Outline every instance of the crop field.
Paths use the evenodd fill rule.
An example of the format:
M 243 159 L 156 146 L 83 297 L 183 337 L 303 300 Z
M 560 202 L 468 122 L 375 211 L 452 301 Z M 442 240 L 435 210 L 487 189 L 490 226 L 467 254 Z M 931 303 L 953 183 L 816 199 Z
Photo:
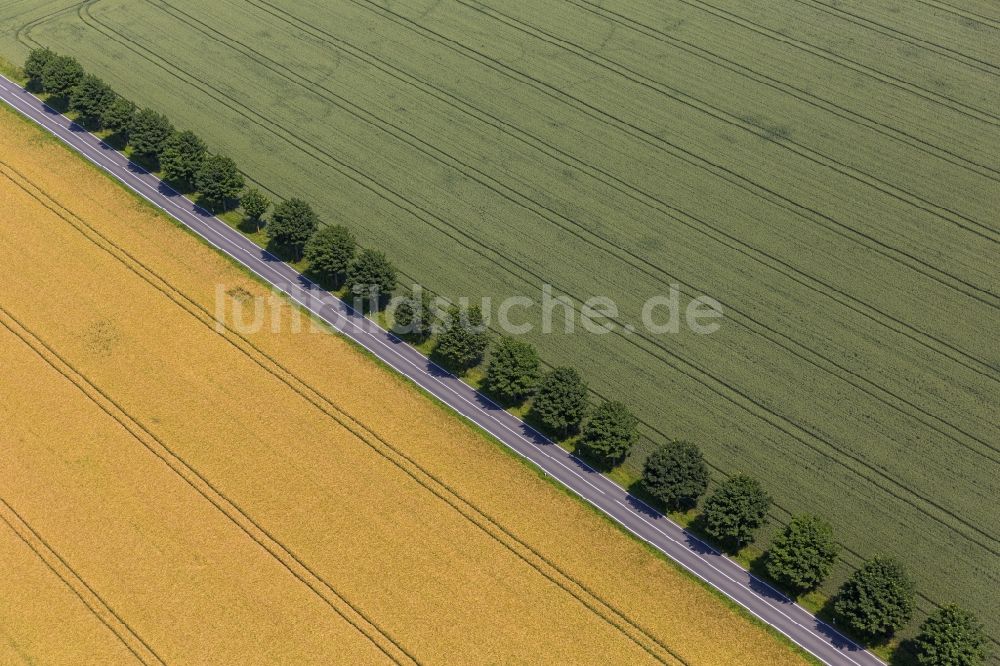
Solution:
M 545 283 L 577 304 L 594 295 L 610 296 L 619 306 L 614 332 L 539 333 L 540 307 L 524 312 L 546 364 L 579 366 L 597 395 L 626 401 L 640 415 L 647 440 L 626 464 L 640 470 L 650 442 L 678 436 L 700 444 L 719 478 L 742 470 L 762 479 L 776 501 L 771 530 L 804 510 L 829 517 L 845 549 L 828 591 L 865 557 L 884 552 L 902 558 L 918 579 L 920 610 L 957 600 L 976 612 L 1000 640 L 995 591 L 1000 587 L 1000 344 L 1000 220 L 1000 10 L 989 0 L 559 0 L 348 0 L 332 3 L 315 0 L 87 0 L 18 0 L 0 8 L 0 55 L 16 62 L 39 43 L 70 54 L 125 95 L 167 113 L 178 127 L 194 129 L 277 197 L 301 196 L 314 203 L 326 221 L 349 225 L 364 245 L 384 250 L 410 279 L 448 297 L 539 296 Z M 719 300 L 725 314 L 718 332 L 653 335 L 639 325 L 643 303 L 675 283 L 686 300 L 704 294 Z
M 562 663 L 802 663 L 796 654 L 687 577 L 331 333 L 293 325 L 295 310 L 277 298 L 273 317 L 284 325 L 245 332 L 230 318 L 214 319 L 218 288 L 228 306 L 269 296 L 261 286 L 5 108 L 0 110 L 0 245 L 9 259 L 9 278 L 0 283 L 0 442 L 0 559 L 9 580 L 0 603 L 0 660 L 29 663 L 230 663 L 383 662 L 531 662 L 540 658 Z

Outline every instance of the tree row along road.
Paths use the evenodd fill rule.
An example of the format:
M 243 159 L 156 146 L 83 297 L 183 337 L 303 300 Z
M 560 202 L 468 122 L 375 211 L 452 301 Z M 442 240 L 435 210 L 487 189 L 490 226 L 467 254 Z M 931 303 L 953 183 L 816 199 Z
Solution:
M 634 535 L 661 552 L 784 635 L 825 664 L 881 665 L 882 661 L 708 545 L 521 421 L 390 333 L 351 308 L 348 304 L 327 292 L 205 210 L 196 206 L 155 177 L 5 77 L 0 76 L 0 98 L 27 118 L 35 122 L 194 233 L 375 356 L 584 499 Z

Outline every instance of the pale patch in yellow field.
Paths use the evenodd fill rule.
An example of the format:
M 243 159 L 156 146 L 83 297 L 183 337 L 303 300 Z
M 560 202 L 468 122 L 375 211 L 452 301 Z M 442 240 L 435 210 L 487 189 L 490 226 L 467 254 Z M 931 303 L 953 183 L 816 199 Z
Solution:
M 0 436 L 7 451 L 0 463 L 0 494 L 166 662 L 408 660 L 439 662 L 800 663 L 798 656 L 687 577 L 547 482 L 335 335 L 290 327 L 295 311 L 282 301 L 277 310 L 286 326 L 243 334 L 213 325 L 217 298 L 247 306 L 269 292 L 213 251 L 173 226 L 56 144 L 32 142 L 38 131 L 5 111 L 0 114 L 0 245 L 7 275 L 0 283 L 0 362 L 6 373 L 0 397 Z M 83 636 L 111 652 L 123 646 L 71 596 L 59 602 L 80 639 L 62 647 L 87 651 Z M 25 645 L 38 645 L 37 627 L 20 623 Z

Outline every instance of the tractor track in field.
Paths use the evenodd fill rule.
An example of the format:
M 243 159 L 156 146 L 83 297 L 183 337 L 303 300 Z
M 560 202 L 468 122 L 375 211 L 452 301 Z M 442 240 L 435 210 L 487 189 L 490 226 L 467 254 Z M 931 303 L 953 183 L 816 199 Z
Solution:
M 915 0 L 920 4 L 944 11 L 963 18 L 969 19 L 982 24 L 998 29 L 1000 29 L 1000 19 L 991 18 L 951 4 L 940 0 L 936 1 L 932 0 Z
M 589 0 L 563 0 L 568 4 L 650 38 L 670 45 L 677 49 L 750 80 L 778 91 L 803 103 L 831 114 L 846 121 L 863 126 L 889 139 L 1000 183 L 1000 170 L 981 163 L 878 120 L 869 117 L 790 83 L 770 76 L 747 65 L 711 51 L 633 18 L 599 5 Z
M 574 598 L 582 605 L 659 661 L 666 663 L 658 649 L 684 665 L 688 663 L 652 633 L 623 611 L 567 572 L 488 513 L 468 500 L 446 482 L 348 412 L 332 399 L 308 383 L 245 337 L 218 320 L 204 307 L 74 213 L 31 184 L 41 194 L 52 203 L 48 203 L 2 171 L 8 169 L 27 182 L 32 183 L 13 167 L 0 160 L 0 172 L 33 198 L 198 321 L 329 418 L 441 501 L 544 578 Z M 265 530 L 266 535 L 287 550 L 303 568 L 307 566 L 290 550 Z M 210 483 L 188 463 L 171 451 L 176 458 L 206 483 Z M 136 421 L 143 430 L 168 450 L 165 443 Z M 310 573 L 336 592 L 327 581 L 309 568 Z M 238 508 L 236 504 L 213 488 L 217 493 Z M 375 622 L 362 615 L 373 627 Z M 124 408 L 113 402 L 125 414 Z
M 163 659 L 121 615 L 103 599 L 48 542 L 4 497 L 0 497 L 0 518 L 11 530 L 35 555 L 127 649 L 141 664 L 167 664 Z M 0 318 L 0 323 L 13 334 L 23 341 L 19 333 L 11 328 Z
M 826 372 L 860 390 L 889 407 L 919 421 L 936 432 L 973 452 L 983 456 L 994 463 L 1000 463 L 1000 458 L 994 457 L 983 450 L 1000 453 L 1000 449 L 995 448 L 985 441 L 938 417 L 906 399 L 872 382 L 824 356 L 797 342 L 749 316 L 728 304 L 724 304 L 726 308 L 737 313 L 752 324 L 741 324 L 752 333 L 761 335 L 759 328 L 768 332 L 763 334 L 765 338 L 785 351 L 819 369 Z M 344 100 L 319 84 L 302 77 L 305 83 L 295 81 L 291 76 L 275 69 L 275 65 L 287 71 L 282 65 L 245 45 L 232 39 L 182 11 L 176 10 L 188 18 L 175 17 L 193 30 L 199 31 L 207 37 L 233 48 L 245 56 L 249 56 L 263 66 L 289 81 L 296 83 L 308 91 L 312 91 L 314 86 L 327 92 L 333 97 L 323 97 L 331 103 L 343 107 Z M 667 283 L 644 267 L 629 261 L 601 246 L 585 239 L 572 230 L 547 217 L 543 211 L 531 211 L 579 238 L 597 248 L 608 252 L 620 260 L 626 261 L 630 265 L 653 279 L 657 280 L 666 285 Z M 469 176 L 462 168 L 473 170 L 487 178 L 489 177 L 470 166 L 452 158 L 445 153 L 441 152 L 447 158 L 459 163 L 462 167 L 457 169 L 461 174 Z M 509 195 L 497 191 L 495 186 L 477 181 L 515 204 L 524 206 L 524 204 L 516 201 Z M 414 147 L 449 167 L 455 168 L 446 161 L 430 154 L 429 150 L 435 150 L 428 145 L 425 150 L 415 146 Z M 642 260 L 619 246 L 615 245 L 606 239 L 599 237 L 604 242 L 634 259 Z M 671 275 L 648 262 L 642 262 L 650 267 L 661 272 L 670 279 L 683 284 L 677 277 Z M 361 118 L 356 111 L 345 108 L 344 110 L 364 121 L 377 126 L 384 130 L 378 122 Z M 866 383 L 873 389 L 886 395 L 879 395 L 851 380 L 850 377 L 855 377 L 860 381 Z M 775 338 L 779 336 L 798 346 L 801 351 L 794 350 Z M 925 418 L 937 421 L 954 432 L 946 432 L 937 426 L 928 422 Z M 535 202 L 531 202 L 537 207 L 562 218 L 558 213 Z M 829 365 L 825 366 L 815 360 L 805 357 L 805 353 L 814 355 Z M 229 42 L 238 43 L 250 53 L 236 49 Z M 960 440 L 961 435 L 977 444 L 980 448 Z M 685 292 L 688 296 L 694 297 L 699 290 L 695 287 L 693 292 Z M 568 218 L 563 218 L 567 223 L 580 226 Z M 918 413 L 907 412 L 900 404 Z M 161 0 L 157 3 L 170 6 L 168 2 Z M 261 61 L 260 58 L 265 59 L 273 65 Z M 501 184 L 494 181 L 498 187 L 505 187 Z M 837 371 L 849 376 L 837 375 Z M 833 366 L 836 370 L 831 370 L 829 366 Z M 960 436 L 956 437 L 956 431 Z
M 757 125 L 729 112 L 602 56 L 567 39 L 562 38 L 474 0 L 454 0 L 462 5 L 537 40 L 570 53 L 624 79 L 705 115 L 728 126 L 766 140 L 818 166 L 827 168 L 900 202 L 993 243 L 1000 244 L 1000 231 L 953 209 L 935 204 L 905 189 L 842 162 L 791 138 L 771 136 Z M 768 189 L 748 178 L 755 186 Z M 732 170 L 733 175 L 744 178 Z
M 771 408 L 680 355 L 660 349 L 656 343 L 641 335 L 629 336 L 619 331 L 614 331 L 620 338 L 703 386 L 715 394 L 830 461 L 865 479 L 890 495 L 991 553 L 1000 555 L 1000 550 L 957 528 L 956 524 L 996 544 L 997 538 L 929 498 L 904 486 L 878 467 L 864 461 L 859 455 L 842 450 L 814 430 L 778 413 Z M 344 168 L 357 172 L 333 156 L 284 130 L 298 141 L 325 156 L 328 162 L 305 149 L 314 159 L 326 164 L 365 188 L 376 193 L 448 237 L 465 249 L 489 257 L 437 225 L 443 225 L 461 234 L 454 226 L 406 198 L 372 181 L 377 187 L 340 170 Z M 244 106 L 225 94 L 202 82 L 192 84 L 184 79 L 177 71 L 153 60 L 141 46 L 87 14 L 93 22 L 106 28 L 112 34 L 102 33 L 193 87 L 205 86 L 202 90 L 217 98 L 221 95 L 240 106 Z M 530 284 L 525 274 L 544 282 L 542 277 L 484 246 L 483 250 L 496 255 L 500 261 L 493 262 L 517 280 Z M 224 101 L 218 100 L 225 106 L 269 132 L 281 138 L 271 126 L 271 120 L 262 123 Z M 81 5 L 80 10 L 81 20 L 94 27 L 84 16 L 89 5 Z M 409 207 L 403 206 L 378 190 L 384 189 Z M 636 341 L 636 336 L 659 349 L 654 351 Z M 578 302 L 583 301 L 569 292 L 559 289 Z M 511 263 L 520 270 L 508 268 L 503 263 Z M 244 107 L 246 112 L 262 117 L 258 113 Z M 950 520 L 941 518 L 936 512 L 948 516 Z M 192 80 L 199 81 L 195 76 L 185 72 Z M 917 500 L 907 499 L 906 494 Z
M 1000 126 L 1000 117 L 993 113 L 979 109 L 943 94 L 931 91 L 919 85 L 886 73 L 837 53 L 829 49 L 790 37 L 754 21 L 715 6 L 704 0 L 674 0 L 677 2 L 691 7 L 761 35 L 840 66 L 865 75 L 878 81 L 938 104 L 957 113 L 990 125 Z
M 240 507 L 218 490 L 195 469 L 84 375 L 75 369 L 69 362 L 10 313 L 4 306 L 0 305 L 0 322 L 46 363 L 84 394 L 87 398 L 123 428 L 132 437 L 159 459 L 263 549 L 287 571 L 306 586 L 338 615 L 369 640 L 394 663 L 418 663 L 398 643 L 365 617 L 363 613 L 345 599 L 324 579 L 314 572 L 283 544 L 273 537 Z M 391 645 L 385 645 L 370 633 L 377 633 Z M 407 659 L 400 659 L 396 652 L 407 655 Z M 373 629 L 366 629 L 364 624 L 370 624 Z
M 982 72 L 996 76 L 1000 73 L 1000 67 L 992 62 L 985 60 L 899 30 L 870 18 L 849 11 L 841 7 L 816 0 L 791 0 L 801 5 L 815 7 L 817 11 L 833 16 L 876 33 L 928 50 Z
M 817 224 L 831 232 L 901 264 L 941 284 L 994 308 L 1000 308 L 1000 297 L 992 292 L 964 279 L 931 265 L 914 255 L 882 242 L 870 234 L 839 221 L 823 213 L 792 201 L 778 193 L 758 185 L 689 151 L 683 149 L 658 136 L 626 122 L 542 81 L 534 78 L 477 51 L 368 0 L 349 0 L 354 4 L 369 10 L 447 48 L 467 56 L 519 82 L 530 86 L 561 103 L 566 104 L 580 112 L 605 124 L 611 124 L 642 143 L 669 154 L 679 160 L 713 175 L 808 222 Z

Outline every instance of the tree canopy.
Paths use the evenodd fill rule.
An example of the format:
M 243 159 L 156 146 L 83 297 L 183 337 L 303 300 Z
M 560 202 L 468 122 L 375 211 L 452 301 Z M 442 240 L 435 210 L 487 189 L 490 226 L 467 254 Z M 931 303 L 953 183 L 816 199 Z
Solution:
M 642 480 L 644 488 L 669 510 L 679 511 L 693 508 L 707 488 L 710 476 L 708 468 L 699 447 L 690 441 L 676 440 L 660 444 L 650 455 L 644 466 Z
M 913 613 L 915 586 L 902 564 L 891 558 L 877 556 L 866 561 L 842 586 L 834 605 L 834 610 L 839 622 L 855 634 L 867 639 L 883 639 L 889 637 L 909 621 Z
M 228 208 L 230 203 L 238 200 L 239 196 L 245 185 L 243 177 L 233 160 L 221 155 L 210 154 L 204 157 L 196 175 L 196 181 L 197 189 L 211 205 L 214 212 L 216 205 L 221 205 L 223 209 Z
M 309 204 L 300 198 L 291 198 L 277 204 L 273 212 L 267 230 L 268 236 L 277 246 L 294 249 L 297 257 L 301 256 L 302 248 L 318 227 L 318 217 Z
M 519 403 L 528 398 L 536 388 L 540 375 L 540 359 L 534 347 L 528 343 L 508 336 L 499 336 L 492 342 L 486 374 L 486 386 L 490 392 L 504 402 Z
M 430 293 L 424 289 L 419 289 L 419 295 L 415 292 L 403 298 L 397 303 L 393 312 L 393 331 L 399 335 L 407 335 L 418 341 L 425 341 L 432 335 L 436 318 Z
M 366 249 L 360 252 L 349 268 L 346 283 L 349 292 L 361 301 L 362 307 L 387 297 L 391 294 L 396 285 L 397 273 L 395 268 L 385 254 L 379 251 Z
M 44 62 L 41 71 L 41 82 L 44 90 L 58 97 L 66 97 L 84 76 L 84 70 L 74 57 L 60 55 L 53 55 Z
M 775 538 L 767 553 L 766 566 L 768 573 L 776 582 L 798 594 L 812 590 L 819 586 L 829 574 L 836 559 L 839 549 L 834 539 L 832 528 L 828 522 L 814 515 L 806 514 L 793 517 L 789 524 L 781 534 Z
M 444 328 L 435 347 L 435 352 L 451 369 L 463 371 L 476 365 L 481 361 L 488 344 L 488 338 L 481 308 L 477 304 L 466 308 L 452 307 L 444 324 Z
M 309 238 L 305 246 L 305 257 L 309 262 L 311 270 L 324 279 L 335 282 L 340 280 L 347 272 L 354 258 L 356 247 L 356 239 L 349 229 L 341 225 L 329 225 L 321 228 Z
M 913 643 L 913 650 L 918 664 L 922 666 L 977 666 L 984 663 L 990 655 L 987 646 L 988 640 L 982 625 L 973 614 L 954 604 L 948 604 L 937 610 L 924 621 Z
M 58 54 L 46 47 L 31 49 L 27 57 L 23 66 L 24 75 L 29 79 L 29 86 L 40 89 L 43 85 L 42 80 L 45 67 Z
M 255 187 L 251 187 L 246 190 L 241 199 L 241 206 L 247 219 L 253 222 L 259 232 L 263 217 L 272 203 L 270 199 L 259 189 Z
M 105 112 L 116 98 L 114 91 L 104 81 L 93 75 L 86 73 L 71 90 L 69 96 L 69 108 L 77 113 L 79 121 L 82 125 L 90 127 L 98 126 Z
M 136 105 L 130 101 L 117 95 L 102 112 L 101 123 L 104 128 L 118 133 L 127 141 L 129 133 L 135 118 L 137 111 Z
M 765 523 L 767 512 L 771 504 L 771 499 L 756 479 L 743 474 L 738 474 L 724 481 L 706 501 L 702 517 L 706 533 L 728 550 L 735 551 L 752 542 L 756 531 Z
M 160 156 L 160 163 L 165 179 L 172 183 L 190 188 L 195 185 L 201 169 L 207 154 L 207 144 L 193 132 L 189 130 L 179 132 L 174 132 L 167 140 Z
M 132 146 L 135 153 L 142 156 L 159 157 L 174 129 L 167 117 L 149 108 L 144 108 L 135 113 L 129 127 L 129 142 Z
M 565 436 L 577 430 L 586 415 L 588 408 L 587 386 L 578 371 L 569 367 L 557 367 L 542 377 L 537 389 L 532 408 L 542 425 L 552 432 Z
M 624 403 L 613 401 L 605 401 L 594 410 L 584 427 L 580 444 L 583 453 L 605 466 L 613 466 L 618 464 L 628 455 L 638 438 L 638 420 L 631 412 Z

